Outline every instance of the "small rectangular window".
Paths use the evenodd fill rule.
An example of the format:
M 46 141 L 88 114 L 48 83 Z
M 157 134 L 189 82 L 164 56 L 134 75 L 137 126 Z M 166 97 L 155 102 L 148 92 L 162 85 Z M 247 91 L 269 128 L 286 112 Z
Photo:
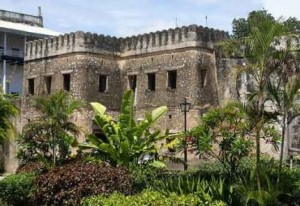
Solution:
M 34 95 L 34 86 L 35 88 L 34 82 L 34 78 L 30 78 L 32 79 L 28 79 L 28 94 L 33 95 Z
M 128 79 L 129 89 L 133 90 L 134 91 L 135 91 L 137 84 L 137 75 L 128 75 Z
M 156 78 L 155 73 L 149 73 L 148 75 L 147 73 L 148 79 L 148 90 L 153 91 L 155 91 L 156 83 Z
M 171 70 L 173 71 L 168 71 L 168 88 L 175 89 L 176 89 L 177 79 L 177 71 L 175 70 Z
M 105 75 L 100 75 L 99 78 L 99 86 L 98 91 L 101 92 L 106 92 L 107 90 L 107 76 Z
M 63 89 L 66 91 L 70 91 L 70 86 L 71 78 L 71 74 L 63 74 Z
M 50 94 L 51 92 L 52 78 L 51 76 L 47 76 L 46 78 L 45 76 L 45 89 L 47 94 Z

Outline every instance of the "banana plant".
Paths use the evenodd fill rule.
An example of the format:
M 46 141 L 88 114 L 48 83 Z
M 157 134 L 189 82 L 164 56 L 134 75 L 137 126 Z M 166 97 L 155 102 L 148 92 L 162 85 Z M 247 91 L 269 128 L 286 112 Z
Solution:
M 87 143 L 81 145 L 81 148 L 86 149 L 92 149 L 97 156 L 104 161 L 108 162 L 113 165 L 121 165 L 127 167 L 131 165 L 143 162 L 144 157 L 148 155 L 154 157 L 158 156 L 157 142 L 167 137 L 167 134 L 161 134 L 160 130 L 154 129 L 152 128 L 158 120 L 167 112 L 167 106 L 162 106 L 155 109 L 150 113 L 146 113 L 144 119 L 137 123 L 134 118 L 134 94 L 132 90 L 127 90 L 123 96 L 120 114 L 116 122 L 111 116 L 106 113 L 106 107 L 100 103 L 94 102 L 90 103 L 95 113 L 95 121 L 102 131 L 105 138 L 101 139 L 92 134 L 89 135 Z M 152 161 L 148 161 L 146 162 L 160 167 L 164 165 L 160 162 L 152 159 Z

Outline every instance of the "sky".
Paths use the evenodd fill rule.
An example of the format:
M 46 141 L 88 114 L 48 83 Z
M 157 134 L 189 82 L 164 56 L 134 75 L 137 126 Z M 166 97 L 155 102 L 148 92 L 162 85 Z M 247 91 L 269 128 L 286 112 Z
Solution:
M 287 18 L 291 16 L 300 19 L 300 0 L 84 0 L 1 0 L 0 9 L 35 15 L 38 14 L 38 6 L 42 6 L 42 13 L 44 20 L 44 27 L 58 32 L 65 33 L 77 31 L 82 31 L 121 37 L 123 37 L 140 34 L 187 25 L 194 24 L 211 27 L 217 29 L 232 32 L 231 22 L 235 18 L 247 17 L 248 13 L 254 10 L 266 9 L 277 18 L 282 17 Z

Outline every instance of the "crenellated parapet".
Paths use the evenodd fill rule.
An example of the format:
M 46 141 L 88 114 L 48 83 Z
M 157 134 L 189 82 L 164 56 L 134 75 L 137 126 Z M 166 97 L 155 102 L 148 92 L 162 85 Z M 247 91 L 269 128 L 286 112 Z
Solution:
M 114 53 L 119 52 L 119 40 L 115 37 L 101 35 L 89 33 L 89 32 L 85 33 L 81 31 L 76 31 L 78 32 L 66 34 L 55 37 L 31 41 L 26 43 L 25 54 L 25 60 L 30 60 L 49 57 L 54 56 L 71 53 L 78 52 L 99 53 L 106 54 L 110 54 Z
M 150 33 L 141 35 L 124 38 L 119 38 L 83 32 L 79 31 L 50 38 L 32 41 L 26 44 L 25 59 L 26 61 L 36 59 L 43 58 L 77 52 L 83 52 L 101 54 L 119 55 L 121 57 L 146 53 L 156 52 L 181 48 L 192 47 L 213 48 L 213 44 L 218 41 L 223 40 L 229 37 L 227 32 L 212 29 L 205 27 L 194 25 L 190 25 L 190 26 L 160 31 Z
M 197 47 L 208 48 L 212 49 L 215 42 L 229 38 L 228 32 L 216 30 L 210 28 L 194 25 L 190 25 L 190 26 L 160 31 L 153 33 L 153 32 L 146 34 L 124 38 L 120 38 L 120 46 L 121 56 L 135 55 L 144 53 L 155 52 L 174 49 L 189 47 Z

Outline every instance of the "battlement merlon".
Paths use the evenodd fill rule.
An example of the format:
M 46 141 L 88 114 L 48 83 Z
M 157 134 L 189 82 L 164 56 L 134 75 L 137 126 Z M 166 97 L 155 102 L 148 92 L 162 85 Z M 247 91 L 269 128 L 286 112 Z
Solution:
M 214 43 L 221 40 L 227 39 L 230 35 L 226 32 L 212 29 L 205 27 L 194 25 L 190 25 L 190 26 L 154 32 L 146 34 L 124 38 L 119 38 L 95 34 L 87 33 L 80 31 L 73 33 L 66 34 L 51 38 L 32 41 L 26 44 L 25 55 L 25 61 L 71 53 L 81 52 L 111 55 L 117 55 L 121 57 L 150 53 L 169 50 L 191 47 L 213 49 Z

